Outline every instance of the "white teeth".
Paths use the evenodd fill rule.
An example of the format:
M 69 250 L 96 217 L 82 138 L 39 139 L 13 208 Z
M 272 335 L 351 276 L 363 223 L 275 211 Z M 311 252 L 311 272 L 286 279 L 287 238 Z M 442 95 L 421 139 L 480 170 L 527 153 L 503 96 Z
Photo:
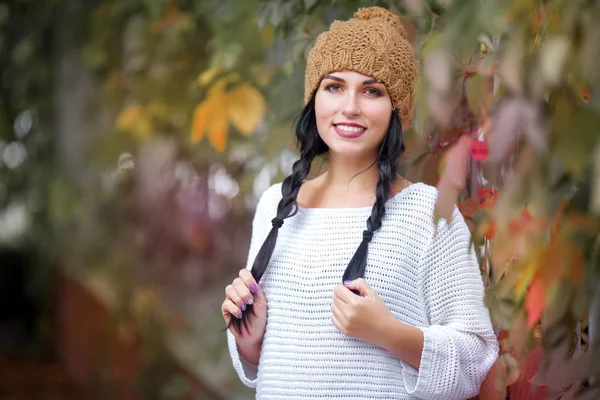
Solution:
M 344 125 L 336 125 L 337 128 L 344 131 L 349 132 L 360 132 L 364 130 L 364 128 L 357 127 Z

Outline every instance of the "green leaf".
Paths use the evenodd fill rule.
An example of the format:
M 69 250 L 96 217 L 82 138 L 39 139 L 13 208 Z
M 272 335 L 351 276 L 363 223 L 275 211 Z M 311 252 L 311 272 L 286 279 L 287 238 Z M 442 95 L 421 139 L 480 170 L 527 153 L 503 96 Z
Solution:
M 317 2 L 317 0 L 304 0 L 304 7 L 307 11 L 308 10 L 314 6 Z
M 593 154 L 600 136 L 600 114 L 596 111 L 586 105 L 581 104 L 577 104 L 564 94 L 557 100 L 554 109 L 554 114 L 552 118 L 554 142 L 554 152 L 560 157 L 568 171 L 582 180 L 584 173 L 590 166 L 593 161 Z
M 487 83 L 485 78 L 479 74 L 476 74 L 468 79 L 465 83 L 465 88 L 466 96 L 469 108 L 474 114 L 479 115 L 481 114 L 482 106 L 485 100 L 486 84 Z
M 512 322 L 516 313 L 516 306 L 513 299 L 505 295 L 502 298 L 496 290 L 492 289 L 485 292 L 484 301 L 489 310 L 492 321 L 494 325 L 502 329 L 508 330 L 511 328 Z

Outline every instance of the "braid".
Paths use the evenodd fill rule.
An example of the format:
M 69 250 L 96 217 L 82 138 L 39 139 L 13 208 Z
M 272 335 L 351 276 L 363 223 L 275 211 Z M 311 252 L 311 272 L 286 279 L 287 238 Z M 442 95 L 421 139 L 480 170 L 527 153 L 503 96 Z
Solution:
M 256 282 L 260 281 L 266 270 L 269 263 L 276 244 L 279 229 L 283 224 L 285 219 L 296 215 L 298 208 L 296 199 L 301 186 L 308 175 L 313 161 L 316 156 L 322 154 L 329 149 L 319 136 L 317 131 L 313 97 L 300 115 L 296 123 L 296 135 L 300 148 L 300 157 L 293 165 L 292 174 L 283 181 L 282 188 L 282 197 L 277 208 L 277 215 L 271 221 L 272 227 L 263 244 L 258 252 L 253 264 L 251 272 Z M 232 325 L 237 332 L 242 334 L 242 325 L 247 331 L 250 319 L 255 315 L 251 304 L 247 305 L 246 312 L 242 314 L 242 319 L 231 318 L 228 327 Z
M 364 277 L 366 268 L 366 263 L 368 251 L 368 245 L 372 238 L 375 231 L 381 228 L 383 219 L 385 214 L 385 204 L 390 197 L 391 191 L 391 184 L 396 177 L 397 167 L 396 165 L 404 149 L 402 138 L 402 130 L 400 120 L 396 112 L 393 112 L 389 128 L 380 150 L 377 161 L 377 165 L 379 170 L 379 177 L 376 188 L 376 201 L 372 209 L 371 215 L 367 221 L 367 228 L 363 233 L 363 239 L 356 251 L 345 271 L 342 278 L 343 282 L 353 280 Z

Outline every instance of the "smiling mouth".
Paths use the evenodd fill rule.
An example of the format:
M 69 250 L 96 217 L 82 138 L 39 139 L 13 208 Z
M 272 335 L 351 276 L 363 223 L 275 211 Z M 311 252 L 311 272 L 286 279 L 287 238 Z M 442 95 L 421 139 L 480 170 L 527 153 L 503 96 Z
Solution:
M 338 135 L 347 138 L 355 138 L 361 136 L 366 130 L 366 128 L 361 126 L 355 125 L 337 124 L 333 124 L 334 129 Z

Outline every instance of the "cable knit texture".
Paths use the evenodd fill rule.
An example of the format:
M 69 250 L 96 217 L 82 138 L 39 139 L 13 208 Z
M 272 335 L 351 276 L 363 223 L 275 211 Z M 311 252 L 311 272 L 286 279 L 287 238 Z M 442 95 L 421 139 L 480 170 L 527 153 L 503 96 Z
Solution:
M 432 221 L 437 189 L 419 182 L 405 189 L 387 202 L 382 228 L 374 234 L 369 246 L 365 279 L 378 293 L 391 312 L 399 320 L 423 330 L 424 348 L 418 371 L 378 346 L 346 336 L 337 330 L 331 320 L 331 306 L 334 287 L 340 284 L 344 270 L 360 242 L 371 207 L 355 208 L 300 208 L 298 214 L 288 219 L 280 230 L 275 250 L 266 272 L 261 281 L 268 304 L 268 320 L 258 368 L 240 359 L 233 335 L 228 331 L 229 348 L 234 367 L 245 385 L 256 388 L 256 399 L 467 399 L 477 394 L 481 383 L 497 357 L 498 345 L 483 298 L 483 285 L 475 256 L 469 249 L 470 232 L 457 209 L 450 225 L 441 220 L 436 230 Z M 275 184 L 263 194 L 256 211 L 247 268 L 251 268 L 252 262 L 269 231 L 281 194 L 281 184 Z
M 388 91 L 394 105 L 398 111 L 402 126 L 410 127 L 412 123 L 413 93 L 417 74 L 416 61 L 411 44 L 407 39 L 399 17 L 390 11 L 380 7 L 360 8 L 349 21 L 333 21 L 329 30 L 320 34 L 308 57 L 305 75 L 305 89 L 304 100 L 306 104 L 319 85 L 324 76 L 332 72 L 353 71 L 369 76 L 383 83 Z

